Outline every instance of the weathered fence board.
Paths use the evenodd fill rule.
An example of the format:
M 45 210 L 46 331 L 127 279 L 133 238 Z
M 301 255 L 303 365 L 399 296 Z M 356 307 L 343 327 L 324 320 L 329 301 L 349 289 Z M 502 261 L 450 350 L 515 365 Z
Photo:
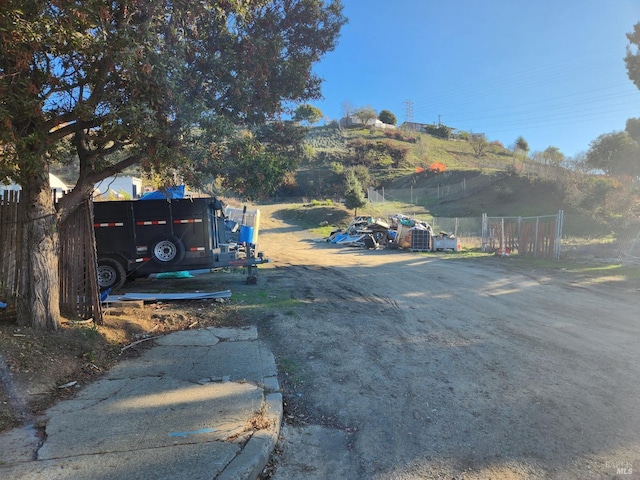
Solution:
M 59 229 L 60 243 L 59 269 L 60 277 L 60 309 L 64 315 L 86 319 L 91 318 L 97 323 L 102 323 L 102 314 L 100 296 L 97 283 L 97 269 L 95 257 L 95 238 L 93 233 L 92 210 L 92 203 L 88 201 L 61 224 Z M 7 310 L 15 309 L 16 300 L 20 293 L 19 288 L 21 275 L 18 255 L 19 247 L 22 243 L 23 227 L 18 191 L 5 191 L 0 201 L 0 301 L 7 303 Z
M 60 232 L 60 304 L 61 312 L 70 316 L 77 316 L 81 318 L 92 318 L 97 323 L 101 323 L 102 319 L 100 295 L 96 280 L 97 276 L 95 241 L 92 218 L 93 218 L 91 202 L 85 202 L 71 216 L 61 223 Z
M 6 190 L 0 200 L 0 245 L 2 246 L 0 250 L 0 299 L 6 303 L 9 309 L 15 308 L 15 304 L 16 296 L 20 279 L 17 264 L 18 247 L 21 243 L 22 233 L 21 213 L 19 207 L 19 191 Z

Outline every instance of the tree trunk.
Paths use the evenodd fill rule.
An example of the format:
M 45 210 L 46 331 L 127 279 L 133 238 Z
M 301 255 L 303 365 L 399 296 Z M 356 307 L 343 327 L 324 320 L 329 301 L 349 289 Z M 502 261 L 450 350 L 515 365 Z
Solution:
M 59 291 L 59 273 L 58 269 L 59 249 L 59 241 L 57 228 L 58 220 L 47 175 L 45 181 L 23 186 L 20 205 L 25 223 L 24 227 L 23 242 L 20 247 L 19 258 L 21 275 L 17 303 L 17 321 L 19 325 L 28 326 L 41 330 L 56 330 L 60 328 Z

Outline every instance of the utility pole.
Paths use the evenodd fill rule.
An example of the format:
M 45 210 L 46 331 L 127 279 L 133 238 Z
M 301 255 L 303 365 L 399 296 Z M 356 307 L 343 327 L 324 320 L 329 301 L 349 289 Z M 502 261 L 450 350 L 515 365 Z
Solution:
M 439 114 L 438 115 L 438 126 L 441 126 L 441 116 L 443 115 Z

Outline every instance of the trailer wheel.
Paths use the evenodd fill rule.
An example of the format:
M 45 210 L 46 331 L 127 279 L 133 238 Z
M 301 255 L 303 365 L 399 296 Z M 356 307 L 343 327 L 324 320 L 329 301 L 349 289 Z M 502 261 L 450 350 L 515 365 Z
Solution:
M 98 279 L 98 283 L 100 290 L 105 290 L 109 288 L 114 289 L 118 289 L 122 287 L 126 280 L 126 272 L 124 267 L 121 262 L 111 258 L 99 258 L 97 272 Z
M 174 236 L 167 236 L 156 239 L 152 244 L 150 250 L 153 256 L 153 260 L 158 264 L 167 266 L 180 263 L 184 259 L 185 253 L 185 247 L 181 240 Z

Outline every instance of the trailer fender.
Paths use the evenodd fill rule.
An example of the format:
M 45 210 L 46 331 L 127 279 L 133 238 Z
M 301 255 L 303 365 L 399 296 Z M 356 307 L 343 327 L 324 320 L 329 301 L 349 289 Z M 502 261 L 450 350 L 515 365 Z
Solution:
M 98 258 L 98 265 L 97 269 L 98 283 L 100 290 L 112 289 L 116 290 L 122 287 L 126 280 L 126 269 L 122 262 L 110 257 L 104 257 L 102 258 Z
M 167 266 L 179 264 L 184 259 L 185 253 L 185 247 L 182 241 L 177 237 L 173 235 L 166 235 L 155 238 L 151 243 L 148 251 L 152 254 L 152 258 L 157 264 Z

